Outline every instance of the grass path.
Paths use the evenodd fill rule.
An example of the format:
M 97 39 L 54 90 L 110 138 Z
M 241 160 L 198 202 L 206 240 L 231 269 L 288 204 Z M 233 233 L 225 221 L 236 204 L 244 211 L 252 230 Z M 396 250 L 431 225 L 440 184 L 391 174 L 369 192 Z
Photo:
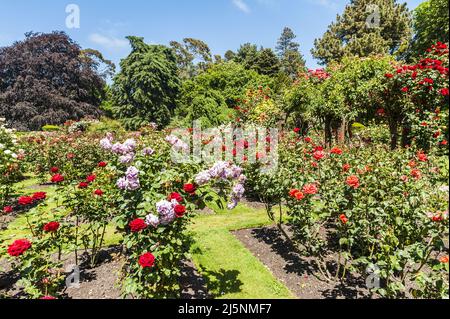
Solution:
M 270 272 L 231 232 L 238 229 L 266 226 L 272 223 L 263 209 L 257 209 L 241 204 L 235 210 L 231 211 L 216 208 L 214 214 L 200 214 L 195 217 L 190 227 L 194 240 L 191 250 L 191 255 L 195 265 L 205 280 L 211 297 L 229 299 L 235 298 L 264 299 L 294 298 L 293 294 L 280 282 Z M 29 237 L 29 231 L 25 214 L 21 214 L 9 224 L 7 229 L 0 231 L 0 242 L 8 243 L 15 239 Z M 48 209 L 41 218 L 55 218 L 64 216 L 66 212 L 55 212 L 56 204 L 54 200 L 55 194 L 53 186 L 39 187 L 39 191 L 47 192 Z M 30 194 L 37 191 L 34 186 L 38 183 L 37 179 L 31 178 L 17 184 L 15 188 L 23 194 Z M 114 246 L 120 242 L 121 236 L 114 231 L 114 225 L 109 225 L 105 237 L 105 246 Z M 5 254 L 1 252 L 0 257 Z
M 231 211 L 216 210 L 216 215 L 200 215 L 195 218 L 191 228 L 194 236 L 195 242 L 191 250 L 193 260 L 197 268 L 206 281 L 209 292 L 216 298 L 230 299 L 234 298 L 265 299 L 294 298 L 293 294 L 280 282 L 270 272 L 241 242 L 232 235 L 231 231 L 246 228 L 258 227 L 272 224 L 264 210 L 250 208 L 240 204 L 235 210 Z

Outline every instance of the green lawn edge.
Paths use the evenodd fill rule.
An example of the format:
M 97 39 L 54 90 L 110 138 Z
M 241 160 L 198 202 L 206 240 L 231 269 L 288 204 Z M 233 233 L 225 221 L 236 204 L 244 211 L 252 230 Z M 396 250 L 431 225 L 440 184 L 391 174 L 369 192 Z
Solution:
M 192 260 L 199 272 L 206 281 L 208 291 L 214 298 L 223 299 L 291 299 L 295 297 L 286 286 L 276 279 L 272 274 L 230 231 L 248 228 L 253 228 L 265 226 L 272 224 L 265 211 L 260 209 L 254 209 L 244 205 L 239 205 L 235 210 L 227 212 L 220 211 L 212 215 L 200 215 L 195 218 L 190 228 L 194 238 L 194 243 L 191 249 Z

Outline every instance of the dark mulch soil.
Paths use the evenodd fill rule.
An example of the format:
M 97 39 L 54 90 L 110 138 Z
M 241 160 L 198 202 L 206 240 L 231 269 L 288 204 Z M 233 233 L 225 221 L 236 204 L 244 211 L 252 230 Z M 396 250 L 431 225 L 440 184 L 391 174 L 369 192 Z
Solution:
M 87 264 L 88 254 L 81 256 L 80 271 L 80 282 L 78 286 L 74 285 L 69 288 L 65 288 L 62 292 L 66 298 L 77 299 L 119 299 L 121 294 L 120 283 L 120 272 L 124 262 L 124 258 L 116 248 L 113 248 L 102 251 L 99 257 L 98 264 L 95 268 L 90 269 Z M 183 261 L 182 275 L 180 278 L 180 285 L 182 288 L 181 298 L 186 299 L 202 299 L 209 298 L 204 280 L 199 274 L 191 261 Z M 20 288 L 15 283 L 20 279 L 11 269 L 11 265 L 4 259 L 0 261 L 0 295 L 5 295 L 11 298 L 20 298 L 23 294 Z M 64 265 L 67 276 L 71 274 L 73 269 L 74 259 L 74 255 L 68 255 L 65 259 Z
M 289 243 L 283 237 L 277 228 L 274 227 L 247 229 L 232 232 L 273 274 L 277 278 L 284 284 L 300 299 L 332 299 L 369 298 L 370 296 L 365 284 L 365 279 L 349 275 L 344 283 L 329 283 L 321 280 L 317 277 L 319 273 L 314 264 L 312 258 L 306 258 L 296 253 Z

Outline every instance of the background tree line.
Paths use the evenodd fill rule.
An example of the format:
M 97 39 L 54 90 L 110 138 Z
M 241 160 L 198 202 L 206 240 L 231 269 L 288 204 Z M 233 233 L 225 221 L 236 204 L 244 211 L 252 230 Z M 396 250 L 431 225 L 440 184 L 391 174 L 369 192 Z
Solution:
M 130 36 L 131 53 L 120 62 L 120 72 L 115 73 L 115 66 L 97 51 L 82 48 L 61 31 L 48 34 L 28 33 L 24 40 L 0 49 L 0 116 L 7 119 L 8 124 L 20 130 L 38 130 L 47 124 L 62 124 L 68 120 L 77 120 L 88 116 L 97 117 L 104 114 L 121 120 L 129 130 L 154 122 L 161 128 L 171 125 L 189 125 L 195 119 L 199 119 L 206 125 L 217 125 L 236 120 L 238 107 L 248 100 L 248 92 L 261 87 L 272 89 L 268 95 L 286 124 L 300 126 L 323 125 L 328 136 L 334 132 L 349 130 L 350 114 L 358 109 L 368 110 L 380 105 L 383 101 L 371 99 L 371 90 L 381 85 L 380 72 L 396 61 L 416 61 L 424 50 L 437 41 L 448 42 L 448 2 L 444 0 L 429 0 L 423 3 L 412 13 L 396 0 L 351 0 L 342 14 L 338 15 L 321 38 L 316 39 L 311 53 L 331 73 L 335 72 L 335 80 L 326 82 L 326 89 L 318 93 L 300 83 L 308 71 L 293 30 L 285 27 L 273 50 L 250 43 L 243 44 L 235 51 L 229 50 L 222 56 L 213 54 L 206 43 L 198 39 L 189 38 L 170 42 L 169 46 L 146 44 L 142 38 Z M 366 24 L 369 5 L 377 5 L 380 13 L 380 25 L 372 28 Z M 106 83 L 107 77 L 112 77 L 111 86 Z M 355 118 L 363 120 L 359 111 Z

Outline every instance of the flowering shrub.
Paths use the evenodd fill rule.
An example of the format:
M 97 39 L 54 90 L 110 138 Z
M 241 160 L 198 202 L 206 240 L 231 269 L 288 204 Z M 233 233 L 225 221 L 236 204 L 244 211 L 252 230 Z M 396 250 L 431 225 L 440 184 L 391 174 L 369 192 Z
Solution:
M 98 162 L 104 158 L 104 152 L 98 144 L 100 138 L 97 134 L 87 132 L 83 133 L 78 131 L 73 133 L 49 132 L 44 132 L 22 137 L 20 141 L 21 147 L 26 150 L 25 159 L 27 163 L 28 170 L 38 175 L 42 182 L 49 182 L 51 177 L 56 174 L 63 176 L 68 180 L 78 179 L 89 174 L 91 170 L 97 166 Z
M 449 90 L 448 86 L 449 74 L 449 52 L 447 44 L 439 42 L 428 49 L 426 53 L 416 64 L 396 66 L 392 72 L 385 75 L 388 85 L 386 97 L 388 116 L 406 116 L 406 124 L 404 132 L 404 144 L 410 144 L 408 137 L 413 137 L 419 147 L 427 150 L 433 147 L 448 149 L 448 116 Z M 398 114 L 401 109 L 402 114 Z
M 402 297 L 409 295 L 431 298 L 448 296 L 448 266 L 439 261 L 445 250 L 443 241 L 448 233 L 448 171 L 446 158 L 411 149 L 388 152 L 387 146 L 379 145 L 360 147 L 337 147 L 327 150 L 316 144 L 313 139 L 298 140 L 288 134 L 281 144 L 279 169 L 272 174 L 260 174 L 250 167 L 246 169 L 248 184 L 266 204 L 270 216 L 302 255 L 312 256 L 323 280 L 344 280 L 350 272 L 366 276 L 368 269 L 374 269 L 381 280 L 381 286 L 372 291 L 384 297 Z M 293 233 L 291 237 L 282 226 L 283 200 L 287 205 L 288 223 Z M 277 204 L 280 208 L 278 219 L 273 209 Z
M 49 297 L 56 298 L 60 294 L 66 273 L 63 268 L 62 255 L 64 245 L 69 248 L 73 241 L 73 237 L 70 224 L 62 220 L 49 220 L 48 218 L 60 218 L 57 214 L 49 213 L 45 193 L 39 192 L 29 196 L 23 196 L 18 199 L 18 206 L 32 207 L 25 215 L 30 238 L 24 238 L 13 240 L 4 248 L 11 261 L 13 269 L 20 275 L 20 279 L 17 283 L 19 287 L 23 288 L 24 296 L 30 298 L 40 298 Z
M 250 123 L 248 122 L 267 127 L 271 127 L 276 126 L 278 121 L 282 120 L 282 112 L 281 110 L 271 97 L 271 91 L 269 87 L 264 88 L 261 86 L 256 90 L 248 90 L 245 99 L 237 99 L 237 105 L 235 108 L 237 115 L 235 121 L 238 123 Z
M 15 135 L 13 130 L 5 127 L 4 123 L 4 119 L 0 119 L 0 208 L 3 208 L 6 204 L 8 199 L 12 191 L 11 185 L 21 177 L 23 171 L 20 162 L 23 157 L 23 150 L 18 149 Z
M 120 141 L 111 132 L 97 142 L 105 156 L 81 179 L 76 173 L 68 176 L 57 169 L 50 168 L 53 183 L 57 184 L 57 191 L 65 207 L 76 220 L 71 226 L 76 248 L 81 242 L 91 254 L 91 267 L 96 265 L 98 252 L 103 245 L 107 224 L 113 224 L 122 235 L 123 240 L 122 245 L 126 261 L 123 270 L 123 295 L 128 297 L 157 298 L 177 297 L 180 292 L 179 281 L 181 262 L 186 257 L 190 242 L 187 226 L 195 211 L 214 201 L 220 207 L 225 206 L 227 200 L 229 209 L 234 208 L 243 195 L 245 178 L 240 167 L 227 162 L 218 162 L 205 171 L 201 164 L 187 163 L 175 164 L 170 161 L 170 148 L 181 144 L 172 136 L 166 137 L 151 130 Z M 44 232 L 51 234 L 58 231 L 57 221 L 44 225 Z

